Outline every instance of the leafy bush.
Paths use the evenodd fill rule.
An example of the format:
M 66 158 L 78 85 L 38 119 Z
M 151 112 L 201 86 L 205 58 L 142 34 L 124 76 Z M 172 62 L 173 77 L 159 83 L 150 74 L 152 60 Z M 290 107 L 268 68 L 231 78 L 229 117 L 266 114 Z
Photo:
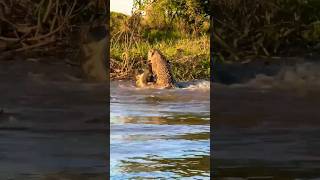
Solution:
M 194 0 L 173 1 L 165 0 L 152 1 L 147 0 L 143 1 L 136 1 L 136 12 L 130 17 L 122 15 L 118 13 L 111 13 L 111 43 L 111 78 L 121 79 L 134 77 L 135 71 L 142 68 L 146 65 L 147 54 L 149 49 L 156 48 L 163 52 L 166 57 L 173 65 L 173 73 L 177 80 L 205 79 L 209 79 L 210 73 L 210 68 L 209 33 L 209 19 L 202 8 L 201 4 Z M 184 9 L 177 5 L 184 5 Z

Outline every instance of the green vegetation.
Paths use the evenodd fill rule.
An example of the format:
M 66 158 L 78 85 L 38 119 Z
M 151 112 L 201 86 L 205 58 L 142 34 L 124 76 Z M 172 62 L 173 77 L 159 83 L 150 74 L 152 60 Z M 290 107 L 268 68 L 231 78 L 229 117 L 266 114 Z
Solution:
M 213 29 L 212 33 L 215 59 L 223 60 L 240 61 L 256 59 L 260 57 L 264 57 L 269 58 L 275 56 L 303 56 L 309 53 L 319 52 L 320 40 L 320 1 L 316 0 L 271 0 L 267 1 L 261 0 L 252 0 L 248 1 L 242 0 L 216 0 L 211 3 Z
M 205 5 L 196 0 L 159 0 L 155 1 L 147 0 L 142 1 L 135 1 L 134 12 L 132 16 L 127 16 L 119 13 L 111 12 L 110 26 L 111 42 L 110 47 L 111 65 L 111 79 L 118 79 L 133 78 L 136 71 L 142 69 L 146 64 L 148 50 L 152 48 L 157 48 L 164 53 L 167 58 L 172 64 L 174 76 L 177 80 L 208 79 L 210 76 L 210 50 L 209 30 L 210 24 L 209 18 L 205 12 Z

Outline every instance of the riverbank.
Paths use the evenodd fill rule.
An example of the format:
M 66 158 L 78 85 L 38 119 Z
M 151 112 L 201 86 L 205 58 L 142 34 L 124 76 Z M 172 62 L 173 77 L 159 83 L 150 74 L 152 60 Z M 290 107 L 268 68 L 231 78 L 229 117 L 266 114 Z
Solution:
M 208 36 L 204 36 L 196 38 L 184 38 L 170 39 L 152 43 L 145 41 L 141 41 L 133 45 L 127 50 L 126 44 L 118 43 L 111 44 L 111 48 L 110 51 L 111 55 L 110 64 L 111 72 L 110 76 L 112 80 L 127 79 L 134 79 L 136 70 L 142 70 L 146 66 L 147 60 L 147 55 L 149 50 L 153 48 L 159 49 L 171 63 L 172 67 L 173 74 L 176 79 L 180 81 L 184 81 L 198 79 L 210 79 L 210 40 Z
M 179 81 L 187 81 L 197 79 L 210 79 L 210 36 L 209 29 L 210 25 L 209 18 L 203 11 L 202 6 L 198 3 L 186 3 L 184 10 L 190 9 L 182 16 L 177 16 L 181 12 L 176 11 L 174 7 L 178 5 L 174 2 L 166 1 L 161 1 L 152 3 L 147 1 L 135 4 L 137 9 L 130 16 L 116 12 L 111 12 L 110 17 L 110 67 L 111 73 L 110 75 L 112 80 L 127 79 L 135 79 L 136 71 L 142 70 L 146 67 L 147 61 L 147 55 L 149 50 L 154 48 L 159 49 L 171 64 L 174 77 Z M 179 7 L 185 3 L 179 3 Z M 193 12 L 197 12 L 195 15 Z

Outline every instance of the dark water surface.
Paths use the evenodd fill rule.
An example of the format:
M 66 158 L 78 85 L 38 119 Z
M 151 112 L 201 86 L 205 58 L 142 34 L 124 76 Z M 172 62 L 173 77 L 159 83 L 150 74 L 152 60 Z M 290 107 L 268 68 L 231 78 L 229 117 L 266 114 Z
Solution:
M 215 93 L 212 95 L 214 100 L 213 104 L 214 122 L 214 162 L 215 176 L 219 179 L 226 179 L 234 177 L 241 179 L 305 179 L 320 178 L 320 88 L 319 84 L 320 76 L 319 65 L 315 64 L 307 65 L 298 65 L 295 67 L 286 68 L 275 77 L 258 76 L 247 83 L 227 86 L 219 84 L 215 84 Z
M 209 175 L 210 163 L 209 156 L 210 110 L 209 82 L 203 82 L 196 84 L 195 86 L 184 89 L 158 90 L 154 89 L 137 89 L 129 82 L 111 82 L 111 179 L 210 179 Z
M 91 83 L 84 82 L 77 78 L 74 68 L 48 59 L 48 62 L 20 61 L 1 61 L 0 66 L 0 179 L 106 179 L 106 155 L 107 151 L 106 112 L 107 97 L 109 90 L 105 84 Z M 213 102 L 214 122 L 213 142 L 215 175 L 219 180 L 234 177 L 245 179 L 311 179 L 320 177 L 320 110 L 320 66 L 315 64 L 305 65 L 287 68 L 275 76 L 269 77 L 260 75 L 246 83 L 225 86 L 220 84 L 214 84 Z M 209 179 L 209 139 L 210 107 L 208 82 L 200 83 L 191 88 L 170 90 L 137 90 L 128 82 L 112 82 L 111 87 L 111 179 Z
M 98 84 L 82 82 L 72 74 L 66 74 L 76 71 L 71 67 L 57 63 L 53 60 L 49 60 L 41 63 L 25 60 L 23 61 L 3 61 L 0 65 L 0 179 L 12 179 L 16 180 L 35 179 L 70 179 L 74 180 L 89 179 L 106 179 L 106 162 L 107 143 L 106 120 L 107 116 L 105 112 L 107 100 L 108 89 L 105 84 Z

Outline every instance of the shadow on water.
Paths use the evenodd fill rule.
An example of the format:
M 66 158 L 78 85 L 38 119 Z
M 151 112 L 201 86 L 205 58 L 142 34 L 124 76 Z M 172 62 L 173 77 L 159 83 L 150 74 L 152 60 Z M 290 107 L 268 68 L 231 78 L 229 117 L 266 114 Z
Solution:
M 209 166 L 208 162 L 210 161 L 210 156 L 200 155 L 199 156 L 184 158 L 163 158 L 155 156 L 139 158 L 132 158 L 126 161 L 122 161 L 122 168 L 124 172 L 133 173 L 132 178 L 139 178 L 143 179 L 145 176 L 138 176 L 142 172 L 152 178 L 157 178 L 157 176 L 150 176 L 156 172 L 163 172 L 172 173 L 173 178 L 175 175 L 177 178 L 186 177 L 184 178 L 192 177 L 194 178 L 209 177 Z
M 116 120 L 119 122 L 130 124 L 149 124 L 168 125 L 207 125 L 209 124 L 207 116 L 195 115 L 190 114 L 185 115 L 184 114 L 180 115 L 168 115 L 167 117 L 151 116 L 144 116 L 142 117 L 138 116 L 124 117 L 120 117 Z

